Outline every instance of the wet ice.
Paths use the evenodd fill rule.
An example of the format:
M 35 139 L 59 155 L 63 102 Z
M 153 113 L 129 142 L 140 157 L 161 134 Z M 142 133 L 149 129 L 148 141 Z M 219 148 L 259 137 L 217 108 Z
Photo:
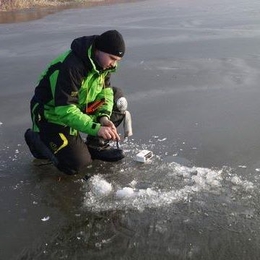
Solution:
M 1 192 L 2 219 L 1 239 L 3 251 L 7 251 L 5 259 L 16 257 L 20 259 L 80 258 L 83 254 L 89 258 L 102 256 L 120 258 L 150 259 L 158 255 L 162 258 L 177 259 L 259 259 L 259 222 L 259 144 L 260 113 L 259 98 L 259 1 L 210 1 L 206 0 L 194 1 L 152 1 L 142 1 L 110 7 L 70 10 L 32 22 L 1 26 L 2 48 L 0 54 L 2 62 L 1 117 L 0 127 L 1 143 Z M 30 124 L 28 107 L 35 81 L 39 73 L 51 59 L 67 48 L 74 35 L 95 34 L 111 27 L 121 29 L 127 41 L 127 56 L 113 81 L 115 85 L 123 88 L 129 100 L 129 109 L 133 115 L 136 145 L 130 144 L 124 147 L 128 158 L 117 164 L 96 165 L 86 171 L 93 173 L 89 183 L 80 181 L 74 183 L 73 178 L 57 182 L 55 177 L 47 179 L 58 172 L 48 167 L 49 174 L 43 167 L 34 167 L 28 148 L 24 145 L 22 133 Z M 151 165 L 136 165 L 132 159 L 137 150 L 151 149 L 156 155 Z M 30 208 L 21 226 L 16 223 L 25 205 Z M 174 154 L 177 164 L 166 162 L 163 157 Z M 177 160 L 177 156 L 192 160 L 193 165 L 183 164 L 185 160 Z M 42 217 L 51 216 L 51 221 L 41 222 Z M 22 146 L 18 148 L 16 144 L 22 142 Z M 48 248 L 44 245 L 48 239 Z

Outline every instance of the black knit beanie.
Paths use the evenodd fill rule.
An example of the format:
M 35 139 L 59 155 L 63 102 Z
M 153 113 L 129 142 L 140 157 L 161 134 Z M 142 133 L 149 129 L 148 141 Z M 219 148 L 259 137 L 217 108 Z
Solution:
M 109 30 L 98 36 L 95 41 L 95 47 L 99 50 L 122 58 L 125 52 L 125 44 L 122 36 L 118 31 L 114 30 Z

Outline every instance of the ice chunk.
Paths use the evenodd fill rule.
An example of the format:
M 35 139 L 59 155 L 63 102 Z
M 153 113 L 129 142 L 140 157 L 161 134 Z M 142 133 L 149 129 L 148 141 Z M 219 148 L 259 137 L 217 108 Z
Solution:
M 49 219 L 51 218 L 48 216 L 41 219 L 43 222 L 50 220 Z
M 130 197 L 134 195 L 134 189 L 130 187 L 124 187 L 124 188 L 119 190 L 116 192 L 116 196 L 120 198 L 126 197 Z
M 235 176 L 231 178 L 231 182 L 236 185 L 241 185 L 242 184 L 242 180 L 237 176 Z
M 112 184 L 108 182 L 101 177 L 97 175 L 90 179 L 90 188 L 93 194 L 97 196 L 105 196 L 109 194 L 113 189 Z
M 162 142 L 168 139 L 166 138 L 161 138 L 163 139 L 158 139 L 159 142 Z

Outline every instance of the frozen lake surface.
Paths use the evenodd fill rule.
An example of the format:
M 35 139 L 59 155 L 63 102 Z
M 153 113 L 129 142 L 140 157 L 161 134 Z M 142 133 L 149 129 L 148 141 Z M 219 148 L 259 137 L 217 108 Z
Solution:
M 95 7 L 87 9 L 69 9 L 34 21 L 0 25 L 0 76 L 1 80 L 0 109 L 0 204 L 1 208 L 0 259 L 186 259 L 260 259 L 259 176 L 260 168 L 260 107 L 259 103 L 260 35 L 260 2 L 255 0 L 250 1 L 212 0 L 147 0 L 138 2 Z M 127 52 L 116 75 L 112 77 L 113 84 L 124 89 L 133 119 L 134 136 L 127 142 L 122 144 L 127 156 L 123 161 L 116 163 L 104 163 L 96 161 L 80 176 L 65 176 L 52 167 L 32 158 L 23 140 L 23 133 L 30 125 L 29 102 L 39 75 L 51 59 L 67 49 L 74 38 L 84 35 L 99 34 L 109 29 L 117 29 L 124 35 L 127 45 Z M 142 149 L 152 150 L 155 155 L 149 164 L 141 164 L 134 161 L 135 154 Z

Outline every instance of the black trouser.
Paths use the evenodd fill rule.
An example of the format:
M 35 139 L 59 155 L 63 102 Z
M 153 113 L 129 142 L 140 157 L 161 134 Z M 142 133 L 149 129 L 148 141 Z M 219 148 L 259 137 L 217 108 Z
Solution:
M 71 135 L 69 127 L 62 127 L 59 125 L 44 123 L 46 127 L 42 127 L 39 123 L 40 133 L 40 138 L 49 149 L 53 152 L 55 156 L 58 160 L 57 168 L 65 173 L 70 174 L 75 174 L 88 165 L 92 162 L 91 156 L 87 146 L 82 138 L 78 132 L 77 135 Z M 115 101 L 111 118 L 111 120 L 117 128 L 123 120 L 125 115 L 117 109 L 116 104 L 117 99 L 123 96 L 122 90 L 118 88 L 113 88 L 114 94 L 114 101 Z

